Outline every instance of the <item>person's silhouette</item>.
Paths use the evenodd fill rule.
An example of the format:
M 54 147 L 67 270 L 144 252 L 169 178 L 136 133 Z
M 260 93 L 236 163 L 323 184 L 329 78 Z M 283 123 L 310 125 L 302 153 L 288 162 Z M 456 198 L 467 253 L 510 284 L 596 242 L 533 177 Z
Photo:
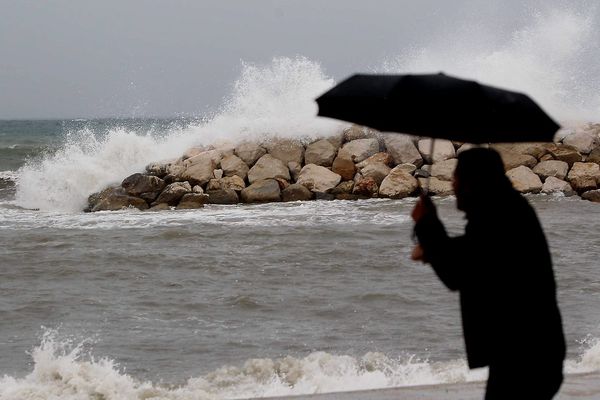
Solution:
M 556 290 L 551 258 L 545 236 L 535 213 L 524 197 L 515 190 L 506 176 L 501 158 L 496 151 L 484 148 L 475 148 L 459 154 L 453 184 L 458 208 L 466 213 L 467 223 L 464 236 L 449 237 L 438 216 L 434 205 L 427 196 L 421 196 L 412 213 L 418 244 L 413 252 L 413 259 L 430 263 L 441 281 L 451 290 L 459 292 L 464 337 L 469 368 L 490 366 L 485 399 L 551 399 L 558 391 L 563 380 L 562 369 L 566 349 L 560 313 L 557 305 Z

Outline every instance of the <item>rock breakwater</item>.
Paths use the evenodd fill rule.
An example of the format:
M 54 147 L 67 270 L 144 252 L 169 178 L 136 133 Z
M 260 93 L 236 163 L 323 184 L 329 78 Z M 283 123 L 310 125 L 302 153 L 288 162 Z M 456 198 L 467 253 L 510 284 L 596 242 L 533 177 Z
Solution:
M 432 153 L 430 139 L 392 133 L 383 133 L 355 125 L 330 136 L 306 143 L 300 140 L 274 138 L 260 143 L 251 142 L 189 149 L 178 159 L 152 163 L 143 171 L 126 177 L 121 184 L 112 186 L 89 196 L 87 211 L 117 210 L 130 207 L 146 210 L 189 209 L 200 208 L 207 204 L 225 204 L 320 200 L 350 200 L 380 197 L 397 199 L 417 195 L 420 187 L 428 177 L 431 194 L 444 196 L 453 194 L 451 182 L 457 155 L 474 145 L 437 139 Z M 522 193 L 561 193 L 567 196 L 578 195 L 587 200 L 600 202 L 600 124 L 586 124 L 570 131 L 555 143 L 522 143 L 489 145 L 500 153 L 508 176 L 516 189 Z

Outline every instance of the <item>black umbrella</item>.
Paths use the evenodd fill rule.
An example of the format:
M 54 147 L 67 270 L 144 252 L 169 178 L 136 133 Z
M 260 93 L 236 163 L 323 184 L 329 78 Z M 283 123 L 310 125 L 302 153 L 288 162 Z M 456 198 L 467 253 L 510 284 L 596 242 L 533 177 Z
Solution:
M 318 115 L 352 122 L 382 131 L 397 132 L 474 143 L 516 142 L 531 141 L 552 141 L 555 132 L 560 128 L 533 100 L 523 94 L 480 84 L 476 82 L 452 77 L 440 73 L 415 75 L 378 75 L 356 74 L 345 80 L 318 98 L 319 111 Z

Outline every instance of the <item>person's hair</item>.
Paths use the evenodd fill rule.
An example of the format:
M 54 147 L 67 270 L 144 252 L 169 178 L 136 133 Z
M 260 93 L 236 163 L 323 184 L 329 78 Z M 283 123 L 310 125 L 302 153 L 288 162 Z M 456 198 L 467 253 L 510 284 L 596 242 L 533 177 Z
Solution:
M 482 196 L 507 194 L 513 191 L 511 182 L 505 174 L 504 164 L 498 152 L 492 149 L 480 147 L 476 147 L 462 152 L 458 156 L 458 161 L 455 174 L 461 184 L 466 185 L 470 188 L 471 195 Z

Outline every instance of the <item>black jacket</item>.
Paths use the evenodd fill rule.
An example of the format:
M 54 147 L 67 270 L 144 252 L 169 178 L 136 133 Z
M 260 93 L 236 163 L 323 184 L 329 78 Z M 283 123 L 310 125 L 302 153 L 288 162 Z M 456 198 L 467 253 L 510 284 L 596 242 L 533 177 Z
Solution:
M 429 214 L 418 222 L 414 230 L 424 251 L 426 261 L 431 263 L 437 275 L 450 290 L 459 291 L 464 335 L 468 362 L 471 368 L 486 366 L 491 362 L 516 361 L 515 357 L 523 357 L 538 362 L 563 360 L 565 356 L 565 345 L 560 314 L 556 299 L 556 288 L 550 255 L 545 237 L 535 212 L 524 198 L 516 192 L 512 191 L 503 196 L 487 201 L 484 206 L 467 214 L 467 223 L 464 235 L 452 238 L 448 236 L 443 225 L 435 214 Z

